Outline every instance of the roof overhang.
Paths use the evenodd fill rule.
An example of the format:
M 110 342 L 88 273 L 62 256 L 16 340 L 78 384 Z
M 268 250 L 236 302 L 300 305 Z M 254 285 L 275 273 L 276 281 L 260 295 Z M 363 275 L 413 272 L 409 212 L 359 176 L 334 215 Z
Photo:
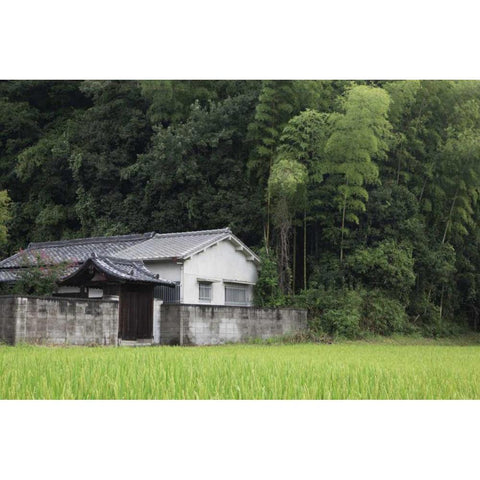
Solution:
M 237 237 L 231 233 L 229 233 L 222 237 L 200 246 L 184 255 L 182 258 L 186 260 L 197 254 L 202 252 L 216 245 L 221 242 L 226 240 L 230 242 L 235 245 L 235 250 L 240 252 L 244 254 L 247 259 L 247 261 L 251 261 L 258 265 L 261 263 L 260 258 L 250 249 Z
M 73 272 L 59 281 L 58 284 L 64 286 L 77 286 L 81 285 L 92 286 L 99 286 L 107 284 L 131 283 L 140 284 L 164 285 L 166 286 L 175 287 L 174 282 L 160 278 L 146 269 L 142 262 L 136 261 L 121 260 L 108 257 L 90 257 L 78 268 Z

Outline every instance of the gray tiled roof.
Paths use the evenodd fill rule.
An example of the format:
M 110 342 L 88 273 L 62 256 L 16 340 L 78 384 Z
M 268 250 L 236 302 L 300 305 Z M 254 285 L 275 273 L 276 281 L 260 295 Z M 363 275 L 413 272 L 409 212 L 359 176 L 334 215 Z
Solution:
M 214 243 L 229 238 L 234 240 L 247 256 L 251 256 L 256 261 L 260 260 L 238 239 L 233 234 L 229 228 L 223 229 L 159 234 L 151 233 L 104 237 L 97 237 L 38 243 L 32 243 L 24 250 L 0 262 L 0 282 L 15 281 L 18 274 L 22 268 L 37 262 L 37 257 L 41 256 L 41 264 L 56 264 L 62 262 L 72 263 L 65 272 L 70 273 L 77 269 L 78 265 L 83 263 L 92 256 L 134 260 L 156 260 L 185 259 Z
M 185 232 L 162 234 L 158 234 L 142 243 L 128 248 L 116 254 L 124 258 L 144 260 L 151 259 L 165 260 L 174 258 L 183 259 L 213 243 L 225 239 L 232 235 L 231 229 L 227 229 L 210 230 L 191 232 Z
M 93 254 L 100 256 L 112 256 L 123 250 L 143 242 L 153 237 L 154 232 L 150 233 L 104 237 L 96 237 L 58 241 L 37 243 L 30 243 L 26 249 L 0 262 L 0 269 L 9 268 L 21 267 L 22 265 L 35 263 L 39 254 L 41 258 L 41 263 L 48 264 L 54 264 L 62 262 L 82 263 Z
M 18 277 L 25 268 L 6 268 L 4 269 L 0 269 L 0 282 L 15 282 L 18 278 Z M 65 276 L 70 274 L 74 272 L 78 267 L 78 265 L 74 266 L 68 267 L 63 271 Z
M 171 281 L 163 279 L 149 271 L 144 265 L 142 261 L 135 261 L 109 257 L 97 257 L 95 256 L 90 258 L 81 266 L 74 269 L 69 275 L 64 277 L 61 282 L 63 284 L 70 284 L 72 280 L 77 274 L 86 269 L 92 264 L 100 271 L 104 272 L 108 275 L 120 281 L 161 284 L 174 287 L 175 283 Z

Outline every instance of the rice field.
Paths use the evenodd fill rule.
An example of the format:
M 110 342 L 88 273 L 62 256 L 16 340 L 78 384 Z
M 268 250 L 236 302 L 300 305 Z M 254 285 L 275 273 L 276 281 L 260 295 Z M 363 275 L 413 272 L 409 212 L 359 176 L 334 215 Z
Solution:
M 141 348 L 83 347 L 62 348 L 35 346 L 0 347 L 0 399 L 476 399 L 480 398 L 480 346 L 402 345 L 351 343 L 346 344 L 252 345 L 231 345 L 211 347 L 145 347 Z

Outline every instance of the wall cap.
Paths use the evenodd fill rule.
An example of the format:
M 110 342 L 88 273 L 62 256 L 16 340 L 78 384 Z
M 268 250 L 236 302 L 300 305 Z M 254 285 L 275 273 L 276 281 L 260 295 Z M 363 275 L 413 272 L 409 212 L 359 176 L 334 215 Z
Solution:
M 53 300 L 60 301 L 58 300 L 77 301 L 88 301 L 108 303 L 113 303 L 118 304 L 118 300 L 108 300 L 101 298 L 87 298 L 56 296 L 37 296 L 29 295 L 13 294 L 8 295 L 0 295 L 0 300 L 3 298 L 17 298 L 34 299 Z
M 267 307 L 247 306 L 225 305 L 203 304 L 196 304 L 174 303 L 164 303 L 163 306 L 187 307 L 214 308 L 235 308 L 249 310 L 259 310 L 282 311 L 287 310 L 303 312 L 307 312 L 307 309 L 291 307 Z

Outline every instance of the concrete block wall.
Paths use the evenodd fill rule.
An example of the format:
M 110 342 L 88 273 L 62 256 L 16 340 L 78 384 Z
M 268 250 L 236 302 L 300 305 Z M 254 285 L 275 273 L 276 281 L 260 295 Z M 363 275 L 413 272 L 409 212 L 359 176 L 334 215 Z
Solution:
M 153 344 L 159 345 L 160 341 L 160 330 L 161 312 L 161 308 L 163 301 L 159 299 L 154 299 L 153 304 Z
M 12 296 L 6 297 L 0 297 L 0 342 L 9 344 L 13 344 L 15 342 L 16 320 L 16 298 Z
M 118 345 L 119 302 L 96 299 L 19 296 L 0 296 L 0 342 L 11 344 L 22 343 L 38 343 L 62 345 Z M 232 342 L 243 342 L 256 338 L 267 338 L 301 331 L 307 329 L 307 314 L 305 310 L 289 309 L 270 309 L 247 307 L 163 304 L 159 301 L 154 301 L 154 343 L 166 345 L 211 345 Z
M 257 338 L 263 339 L 301 331 L 307 329 L 307 310 L 293 309 L 276 309 L 245 307 L 186 305 L 178 305 L 166 304 L 161 307 L 160 344 L 201 345 L 210 345 L 231 342 L 243 342 Z
M 182 305 L 174 304 L 162 304 L 160 311 L 160 338 L 159 343 L 163 345 L 177 345 L 181 344 L 180 340 L 180 330 L 182 309 Z
M 118 345 L 118 302 L 92 299 L 48 297 L 15 296 L 0 296 L 0 341 L 11 344 L 22 343 L 39 343 L 63 345 L 86 345 L 90 344 L 111 345 Z

